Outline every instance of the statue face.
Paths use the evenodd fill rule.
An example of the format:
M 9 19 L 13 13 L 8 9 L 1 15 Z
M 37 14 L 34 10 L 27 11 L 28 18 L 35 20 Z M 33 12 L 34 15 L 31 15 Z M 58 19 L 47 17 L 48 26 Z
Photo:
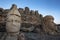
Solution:
M 20 17 L 19 17 L 15 15 L 9 15 L 7 19 L 6 26 L 7 33 L 8 32 L 18 32 L 20 29 L 20 24 L 21 26 L 20 21 L 21 21 Z
M 46 21 L 48 21 L 52 23 L 55 21 L 51 18 Z
M 49 21 L 53 22 L 55 20 L 52 19 Z

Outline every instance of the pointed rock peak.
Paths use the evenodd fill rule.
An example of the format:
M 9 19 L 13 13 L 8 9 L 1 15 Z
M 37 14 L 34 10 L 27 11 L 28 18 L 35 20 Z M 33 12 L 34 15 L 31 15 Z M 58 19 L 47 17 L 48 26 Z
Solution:
M 38 13 L 38 10 L 36 10 L 35 13 Z
M 12 4 L 11 10 L 12 9 L 17 9 L 17 5 L 16 4 Z
M 14 4 L 13 4 L 9 12 L 8 11 L 8 15 L 14 15 L 21 16 L 16 5 Z

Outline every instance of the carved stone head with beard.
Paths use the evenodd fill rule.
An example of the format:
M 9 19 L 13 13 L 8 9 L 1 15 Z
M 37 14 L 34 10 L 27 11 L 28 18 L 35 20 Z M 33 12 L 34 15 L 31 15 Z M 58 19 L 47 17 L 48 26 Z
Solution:
M 57 28 L 54 22 L 54 17 L 50 15 L 45 16 L 43 19 L 44 25 L 43 29 L 44 27 L 45 32 L 52 34 L 55 34 L 57 32 Z

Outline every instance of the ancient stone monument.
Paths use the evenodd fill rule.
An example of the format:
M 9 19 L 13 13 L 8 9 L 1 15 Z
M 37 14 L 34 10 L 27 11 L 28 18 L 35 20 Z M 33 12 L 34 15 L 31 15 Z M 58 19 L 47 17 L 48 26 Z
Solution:
M 60 40 L 60 34 L 58 28 L 59 30 L 60 26 L 57 26 L 55 22 L 54 24 L 54 17 L 50 15 L 47 15 L 43 17 L 43 15 L 38 13 L 40 12 L 36 11 L 38 10 L 33 11 L 35 10 L 30 10 L 29 7 L 25 7 L 24 9 L 22 8 L 17 8 L 17 7 L 14 3 L 10 9 L 6 9 L 0 8 L 0 40 Z
M 0 40 L 26 40 L 24 39 L 24 34 L 23 33 L 20 33 L 20 27 L 21 27 L 21 16 L 17 8 L 17 6 L 15 4 L 13 4 L 10 10 L 8 13 L 6 17 L 6 35 L 5 36 L 3 35 L 3 37 Z M 23 37 L 22 37 L 23 36 Z M 4 37 L 4 38 L 3 37 Z M 3 39 L 2 39 L 3 38 Z
M 12 5 L 12 8 L 10 10 L 7 15 L 6 22 L 6 28 L 7 32 L 11 32 L 9 31 L 14 32 L 18 32 L 20 30 L 21 22 L 21 16 L 18 10 L 16 5 Z

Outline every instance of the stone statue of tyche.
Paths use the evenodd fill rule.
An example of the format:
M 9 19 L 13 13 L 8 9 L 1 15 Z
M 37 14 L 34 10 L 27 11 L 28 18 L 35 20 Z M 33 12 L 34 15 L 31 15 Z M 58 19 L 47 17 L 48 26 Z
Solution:
M 21 22 L 21 16 L 18 10 L 16 5 L 14 3 L 11 8 L 7 14 L 6 21 L 6 33 L 2 34 L 1 32 L 2 35 L 0 39 L 1 40 L 25 40 L 24 33 L 22 33 L 20 32 Z

